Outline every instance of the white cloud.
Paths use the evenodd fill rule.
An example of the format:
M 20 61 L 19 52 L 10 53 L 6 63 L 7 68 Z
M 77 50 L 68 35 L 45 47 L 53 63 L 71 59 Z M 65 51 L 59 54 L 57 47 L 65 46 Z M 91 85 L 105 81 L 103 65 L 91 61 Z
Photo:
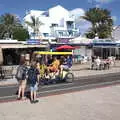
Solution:
M 92 27 L 91 23 L 81 18 L 82 19 L 77 20 L 76 23 L 76 27 L 79 28 L 79 29 L 82 34 L 86 32 L 86 30 L 87 32 L 89 28 Z
M 75 17 L 76 27 L 79 28 L 79 29 L 82 34 L 88 30 L 91 26 L 90 22 L 87 21 L 81 18 L 81 16 L 84 16 L 85 14 L 85 10 L 81 8 L 77 8 L 75 9 L 74 9 L 70 11 L 70 15 Z
M 88 0 L 89 3 L 100 3 L 101 4 L 113 2 L 115 0 Z
M 91 23 L 83 19 L 84 18 L 80 17 L 85 15 L 85 10 L 81 8 L 77 8 L 75 9 L 74 9 L 70 11 L 70 15 L 75 17 L 75 19 L 76 27 L 79 28 L 79 29 L 81 33 L 82 34 L 83 34 L 87 31 L 89 31 L 87 30 L 91 27 Z
M 100 4 L 96 4 L 96 8 L 100 8 L 101 5 Z
M 114 0 L 95 0 L 96 2 L 101 3 L 109 3 L 113 1 Z
M 116 22 L 117 20 L 117 16 L 112 16 L 113 21 Z
M 81 8 L 77 8 L 72 10 L 71 9 L 70 14 L 71 16 L 75 16 L 75 18 L 77 18 L 84 15 L 85 13 L 85 11 Z

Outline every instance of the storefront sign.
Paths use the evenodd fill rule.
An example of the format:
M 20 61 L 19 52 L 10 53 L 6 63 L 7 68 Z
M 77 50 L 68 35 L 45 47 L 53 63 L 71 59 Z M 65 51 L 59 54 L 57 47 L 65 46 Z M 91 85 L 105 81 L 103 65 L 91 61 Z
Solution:
M 69 43 L 69 40 L 72 38 L 60 38 L 58 39 L 59 43 Z
M 42 40 L 36 39 L 29 39 L 28 41 L 27 39 L 27 44 L 40 44 L 40 41 Z

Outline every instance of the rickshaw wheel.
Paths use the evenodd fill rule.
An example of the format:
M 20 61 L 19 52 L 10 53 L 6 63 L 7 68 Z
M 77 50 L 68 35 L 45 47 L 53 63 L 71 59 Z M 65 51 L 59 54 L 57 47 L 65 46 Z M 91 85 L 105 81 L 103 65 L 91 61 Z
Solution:
M 68 72 L 65 77 L 65 81 L 68 82 L 73 82 L 74 81 L 74 77 L 73 73 L 70 73 Z

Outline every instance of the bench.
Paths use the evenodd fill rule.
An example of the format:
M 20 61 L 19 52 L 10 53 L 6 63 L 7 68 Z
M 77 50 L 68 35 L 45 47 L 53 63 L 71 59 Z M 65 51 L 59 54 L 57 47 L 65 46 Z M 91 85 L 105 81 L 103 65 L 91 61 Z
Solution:
M 11 66 L 0 66 L 0 79 L 2 79 L 13 78 L 13 67 Z

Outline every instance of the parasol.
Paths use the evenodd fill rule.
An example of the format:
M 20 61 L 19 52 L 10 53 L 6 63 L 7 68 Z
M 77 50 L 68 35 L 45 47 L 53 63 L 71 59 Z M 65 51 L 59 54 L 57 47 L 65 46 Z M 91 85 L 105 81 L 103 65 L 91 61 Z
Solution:
M 58 47 L 57 46 L 56 50 L 62 50 L 64 49 L 71 50 L 76 48 L 68 45 L 63 45 Z

